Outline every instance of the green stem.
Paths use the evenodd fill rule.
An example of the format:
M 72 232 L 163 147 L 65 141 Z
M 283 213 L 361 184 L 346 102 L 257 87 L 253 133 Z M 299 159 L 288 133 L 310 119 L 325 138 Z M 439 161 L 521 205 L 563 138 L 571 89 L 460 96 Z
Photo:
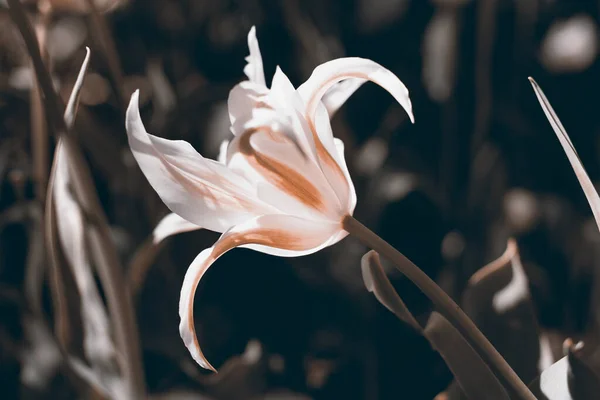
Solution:
M 353 217 L 347 216 L 343 221 L 343 226 L 345 230 L 364 244 L 392 262 L 396 268 L 412 281 L 430 299 L 434 305 L 465 337 L 474 349 L 490 367 L 509 391 L 513 393 L 512 398 L 526 400 L 535 400 L 537 399 L 473 322 L 451 298 L 430 278 L 419 268 L 401 253 Z

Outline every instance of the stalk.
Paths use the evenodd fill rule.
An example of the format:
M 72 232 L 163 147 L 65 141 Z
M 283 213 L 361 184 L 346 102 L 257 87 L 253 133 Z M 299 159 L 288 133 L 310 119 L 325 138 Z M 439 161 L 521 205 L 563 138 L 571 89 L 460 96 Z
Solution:
M 510 398 L 526 400 L 536 400 L 536 398 L 505 360 L 465 313 L 431 278 L 401 253 L 357 220 L 351 216 L 346 216 L 342 223 L 345 230 L 364 244 L 392 262 L 399 271 L 408 278 L 429 298 L 440 313 L 444 315 L 461 333 L 473 348 L 489 366 L 504 386 L 513 394 Z

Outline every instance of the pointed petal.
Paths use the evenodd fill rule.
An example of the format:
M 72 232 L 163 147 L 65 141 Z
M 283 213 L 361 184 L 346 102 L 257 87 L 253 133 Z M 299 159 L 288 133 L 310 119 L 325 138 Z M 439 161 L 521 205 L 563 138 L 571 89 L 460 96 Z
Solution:
M 289 257 L 310 254 L 334 243 L 332 239 L 340 240 L 341 225 L 325 223 L 321 221 L 310 221 L 295 217 L 283 215 L 264 215 L 245 222 L 224 233 L 214 246 L 201 252 L 192 263 L 186 273 L 182 287 L 179 307 L 180 321 L 180 335 L 195 361 L 204 368 L 215 370 L 205 357 L 199 345 L 195 329 L 193 309 L 196 289 L 201 279 L 211 265 L 223 254 L 236 247 L 245 247 L 275 255 Z
M 247 64 L 244 69 L 244 72 L 250 81 L 251 81 L 264 86 L 266 85 L 263 67 L 263 63 L 258 41 L 256 37 L 256 30 L 254 26 L 250 30 L 248 34 L 248 44 L 250 55 L 246 58 Z
M 539 102 L 554 131 L 558 138 L 565 152 L 589 203 L 598 227 L 600 230 L 600 197 L 581 162 L 573 144 L 561 122 L 541 89 L 533 79 L 529 78 Z
M 230 141 L 228 140 L 224 140 L 221 144 L 219 150 L 217 161 L 222 164 L 226 164 L 227 154 L 227 149 Z
M 339 82 L 348 79 L 359 79 L 356 83 L 348 85 L 347 93 L 351 93 L 361 85 L 360 80 L 369 80 L 379 85 L 388 91 L 403 107 L 413 122 L 412 106 L 408 95 L 408 91 L 404 84 L 392 73 L 380 65 L 370 60 L 358 58 L 342 58 L 322 64 L 316 68 L 311 76 L 298 90 L 306 106 L 306 118 L 309 123 L 315 143 L 316 150 L 321 167 L 325 175 L 341 201 L 346 201 L 350 196 L 351 188 L 344 186 L 348 183 L 340 166 L 341 162 L 336 151 L 329 121 L 329 116 L 322 100 L 329 89 Z
M 126 125 L 130 147 L 143 173 L 163 201 L 171 210 L 192 223 L 203 226 L 207 229 L 221 232 L 236 224 L 253 216 L 267 213 L 272 209 L 255 197 L 255 186 L 218 162 L 204 158 L 187 142 L 162 139 L 147 133 L 141 120 L 138 107 L 139 92 L 137 90 L 132 96 L 126 117 Z
M 315 68 L 312 74 L 306 82 L 298 88 L 299 92 L 306 104 L 307 110 L 307 115 L 309 120 L 313 119 L 318 106 L 323 97 L 332 86 L 343 80 L 351 78 L 357 78 L 372 81 L 388 91 L 402 106 L 406 111 L 413 122 L 412 106 L 409 97 L 408 90 L 398 77 L 385 68 L 371 60 L 359 58 L 340 58 L 325 63 Z
M 228 109 L 231 125 L 235 124 L 237 119 L 250 113 L 255 107 L 259 107 L 269 91 L 265 86 L 249 81 L 243 81 L 236 85 L 230 92 L 228 98 Z
M 158 244 L 168 237 L 177 234 L 201 229 L 203 228 L 184 219 L 177 214 L 171 212 L 161 219 L 153 231 L 153 243 Z
M 316 161 L 316 155 L 315 146 L 310 126 L 305 117 L 305 106 L 302 99 L 287 76 L 278 66 L 274 74 L 270 92 L 268 97 L 268 101 L 272 108 L 277 111 L 279 115 L 285 116 L 291 126 L 294 139 L 305 154 Z

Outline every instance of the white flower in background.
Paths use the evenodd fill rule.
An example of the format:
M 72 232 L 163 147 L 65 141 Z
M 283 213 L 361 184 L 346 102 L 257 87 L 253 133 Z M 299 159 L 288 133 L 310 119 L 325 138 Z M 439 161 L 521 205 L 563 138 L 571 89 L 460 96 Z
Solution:
M 127 112 L 126 123 L 130 146 L 139 165 L 149 182 L 173 213 L 164 218 L 155 231 L 155 242 L 175 233 L 203 228 L 224 233 L 215 244 L 198 255 L 187 271 L 182 288 L 179 310 L 181 320 L 180 333 L 193 358 L 203 367 L 214 370 L 202 353 L 196 337 L 193 315 L 194 294 L 200 280 L 209 267 L 223 254 L 235 247 L 250 248 L 264 253 L 287 257 L 306 255 L 338 242 L 348 234 L 342 227 L 342 218 L 352 214 L 356 204 L 356 194 L 344 160 L 343 143 L 332 135 L 330 117 L 361 84 L 368 80 L 375 82 L 391 93 L 413 119 L 408 90 L 394 74 L 372 61 L 359 58 L 341 58 L 319 65 L 306 82 L 296 90 L 281 70 L 277 67 L 270 89 L 266 86 L 261 55 L 253 27 L 248 36 L 250 52 L 244 72 L 249 78 L 233 88 L 229 95 L 228 104 L 233 139 L 222 148 L 221 162 L 204 158 L 187 142 L 162 139 L 147 133 L 141 120 L 138 107 L 138 91 L 133 95 Z M 336 84 L 350 78 L 350 84 Z
M 541 59 L 543 63 L 550 71 L 558 73 L 577 72 L 585 70 L 593 63 L 597 56 L 598 46 L 598 30 L 595 22 L 590 16 L 584 15 L 579 15 L 560 22 L 554 23 L 548 31 L 543 41 L 541 48 Z

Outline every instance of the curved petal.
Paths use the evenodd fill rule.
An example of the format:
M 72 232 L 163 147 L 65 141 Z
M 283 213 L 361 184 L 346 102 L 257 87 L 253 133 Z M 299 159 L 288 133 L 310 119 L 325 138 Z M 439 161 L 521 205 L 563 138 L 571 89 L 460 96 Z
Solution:
M 343 105 L 351 95 L 363 85 L 368 80 L 359 78 L 352 78 L 339 82 L 330 88 L 325 94 L 322 99 L 322 101 L 330 117 L 332 117 Z
M 321 102 L 317 108 L 315 119 L 311 126 L 315 142 L 315 147 L 317 154 L 317 160 L 327 180 L 338 198 L 344 209 L 350 213 L 352 212 L 349 201 L 354 191 L 352 181 L 348 179 L 344 170 L 345 166 L 345 161 L 343 157 L 339 152 L 336 145 L 327 111 Z M 326 144 L 320 141 L 319 137 L 327 139 Z
M 238 223 L 254 216 L 272 212 L 272 208 L 257 198 L 255 186 L 225 166 L 215 161 L 203 158 L 188 142 L 162 139 L 147 133 L 141 120 L 138 107 L 139 90 L 132 95 L 126 118 L 126 125 L 130 148 L 143 173 L 163 201 L 171 210 L 192 223 L 203 226 L 207 229 L 221 232 Z
M 404 108 L 413 122 L 412 107 L 406 86 L 394 74 L 380 65 L 370 60 L 359 58 L 341 58 L 324 63 L 317 67 L 307 81 L 297 89 L 306 106 L 306 117 L 312 132 L 319 162 L 325 175 L 341 201 L 348 199 L 353 189 L 344 185 L 348 182 L 341 168 L 341 161 L 336 151 L 329 121 L 329 116 L 322 100 L 328 90 L 341 81 L 348 79 L 368 80 L 378 84 L 388 91 Z M 348 92 L 352 93 L 361 85 L 357 82 L 349 85 Z
M 307 116 L 309 120 L 313 119 L 318 106 L 326 92 L 334 85 L 339 82 L 351 78 L 357 78 L 372 81 L 388 91 L 402 106 L 406 111 L 413 122 L 412 106 L 410 100 L 408 90 L 398 77 L 392 73 L 392 72 L 371 60 L 359 58 L 340 58 L 322 64 L 314 69 L 312 74 L 306 82 L 297 89 L 306 104 L 307 112 Z
M 339 164 L 345 177 L 347 182 L 347 186 L 349 189 L 347 201 L 347 209 L 351 215 L 355 208 L 357 202 L 357 198 L 355 189 L 345 160 L 344 151 L 344 145 L 343 141 L 337 138 L 334 138 L 334 144 L 336 148 L 338 154 Z
M 168 237 L 177 234 L 201 229 L 203 228 L 184 219 L 177 214 L 171 212 L 161 219 L 153 231 L 153 243 L 158 244 Z
M 266 84 L 264 73 L 263 64 L 262 58 L 258 42 L 256 36 L 256 30 L 254 25 L 250 30 L 248 34 L 248 45 L 250 53 L 248 57 L 246 57 L 247 64 L 244 68 L 244 72 L 250 81 L 257 83 L 261 85 L 265 86 Z
M 283 215 L 263 215 L 245 222 L 225 232 L 213 246 L 201 252 L 191 264 L 186 273 L 182 287 L 179 306 L 180 322 L 180 335 L 195 361 L 204 368 L 215 371 L 214 367 L 207 361 L 200 348 L 195 330 L 193 310 L 195 293 L 201 279 L 211 265 L 223 254 L 236 247 L 249 247 L 270 254 L 287 257 L 304 255 L 313 253 L 333 243 L 332 239 L 340 240 L 342 229 L 340 223 L 334 224 L 321 221 L 310 221 L 295 217 Z

